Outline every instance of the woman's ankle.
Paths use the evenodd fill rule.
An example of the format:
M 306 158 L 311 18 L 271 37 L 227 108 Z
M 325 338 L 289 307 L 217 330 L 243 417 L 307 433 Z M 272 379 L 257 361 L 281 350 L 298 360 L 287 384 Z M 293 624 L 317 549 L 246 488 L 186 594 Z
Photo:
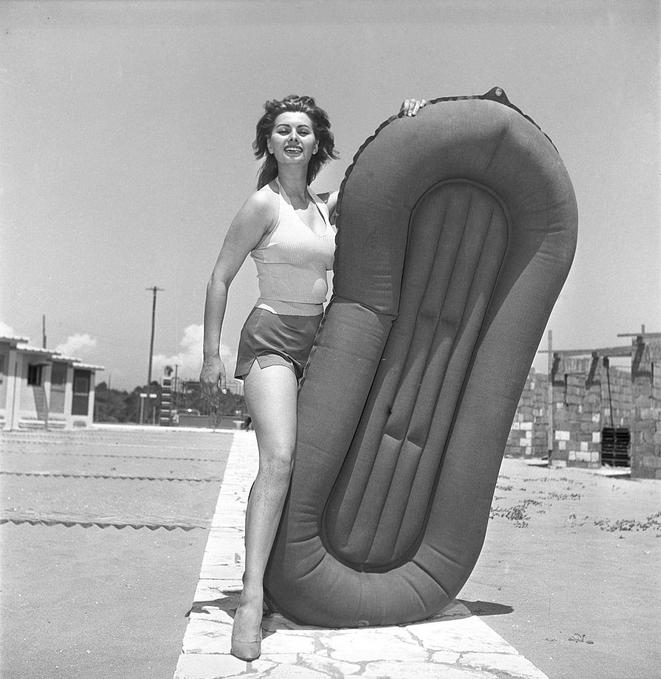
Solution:
M 253 605 L 251 604 L 262 606 L 264 596 L 262 587 L 247 587 L 245 585 L 240 596 L 240 605 Z

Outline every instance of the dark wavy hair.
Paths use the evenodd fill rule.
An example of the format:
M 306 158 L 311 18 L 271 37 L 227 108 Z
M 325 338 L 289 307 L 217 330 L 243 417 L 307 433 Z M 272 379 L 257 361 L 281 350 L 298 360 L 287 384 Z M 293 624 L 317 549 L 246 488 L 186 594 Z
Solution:
M 287 111 L 302 112 L 308 115 L 313 125 L 313 129 L 318 145 L 317 153 L 312 156 L 308 165 L 307 180 L 308 185 L 313 181 L 321 168 L 327 161 L 338 157 L 334 147 L 334 137 L 330 130 L 331 125 L 327 113 L 316 105 L 314 98 L 306 96 L 289 95 L 282 100 L 270 100 L 264 103 L 265 112 L 259 120 L 256 126 L 256 137 L 252 144 L 256 159 L 266 157 L 258 173 L 257 189 L 261 188 L 278 176 L 277 160 L 267 151 L 267 140 L 272 133 L 276 118 L 282 113 Z

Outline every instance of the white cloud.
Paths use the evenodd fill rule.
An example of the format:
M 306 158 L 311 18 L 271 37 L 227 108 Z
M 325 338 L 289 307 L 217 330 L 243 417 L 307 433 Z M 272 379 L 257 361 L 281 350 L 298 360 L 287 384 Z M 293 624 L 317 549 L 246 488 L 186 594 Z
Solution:
M 16 334 L 13 328 L 1 321 L 0 322 L 0 336 L 10 337 L 12 336 L 16 336 Z
M 68 337 L 64 342 L 56 346 L 55 350 L 67 356 L 78 357 L 82 357 L 95 349 L 97 345 L 97 340 L 86 333 L 78 333 Z
M 185 328 L 183 337 L 180 342 L 181 352 L 168 356 L 164 354 L 154 354 L 152 364 L 152 379 L 159 381 L 167 364 L 173 368 L 177 365 L 178 378 L 197 380 L 202 364 L 203 336 L 204 332 L 202 324 L 192 324 Z M 228 378 L 232 378 L 236 360 L 234 351 L 224 343 L 221 347 L 221 357 L 225 365 L 228 374 Z

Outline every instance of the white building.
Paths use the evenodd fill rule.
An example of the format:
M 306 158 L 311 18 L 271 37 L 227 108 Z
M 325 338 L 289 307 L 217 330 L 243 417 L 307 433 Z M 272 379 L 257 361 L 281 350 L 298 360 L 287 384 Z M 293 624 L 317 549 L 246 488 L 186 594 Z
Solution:
M 30 346 L 28 337 L 0 336 L 0 428 L 6 430 L 29 429 L 68 429 L 91 426 L 93 422 L 95 386 L 95 372 L 104 369 L 100 366 L 88 365 L 75 358 L 62 355 L 57 351 Z

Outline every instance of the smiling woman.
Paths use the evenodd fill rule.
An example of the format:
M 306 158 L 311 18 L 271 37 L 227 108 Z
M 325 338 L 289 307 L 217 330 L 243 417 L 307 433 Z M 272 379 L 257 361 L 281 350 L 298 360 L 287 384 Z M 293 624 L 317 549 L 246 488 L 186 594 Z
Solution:
M 253 485 L 246 515 L 246 564 L 243 589 L 233 628 L 231 653 L 247 662 L 260 656 L 263 601 L 263 577 L 289 483 L 296 436 L 296 416 L 298 385 L 322 317 L 328 288 L 327 273 L 333 266 L 335 230 L 331 222 L 336 196 L 327 194 L 320 199 L 308 187 L 325 161 L 335 157 L 333 137 L 327 115 L 310 97 L 290 96 L 281 101 L 268 101 L 257 125 L 254 146 L 256 158 L 266 157 L 258 177 L 258 190 L 251 195 L 232 222 L 208 284 L 205 311 L 204 362 L 200 379 L 209 398 L 214 400 L 227 379 L 218 351 L 228 288 L 249 253 L 257 265 L 260 295 L 241 332 L 235 377 L 245 381 L 245 398 L 257 436 L 260 460 L 258 475 Z
M 281 101 L 275 100 L 267 101 L 264 106 L 265 112 L 258 122 L 256 128 L 256 136 L 253 146 L 257 160 L 266 157 L 258 177 L 258 188 L 262 187 L 274 179 L 278 174 L 278 163 L 277 158 L 273 157 L 268 147 L 274 128 L 277 135 L 287 134 L 285 130 L 289 125 L 275 126 L 276 119 L 281 115 L 291 112 L 302 113 L 308 120 L 308 125 L 304 125 L 313 133 L 317 146 L 317 150 L 309 160 L 306 177 L 307 185 L 311 184 L 321 168 L 328 160 L 336 159 L 337 155 L 334 149 L 334 138 L 330 130 L 331 124 L 325 111 L 317 106 L 312 97 L 291 95 Z
M 257 127 L 253 147 L 257 158 L 265 158 L 258 179 L 258 187 L 233 219 L 208 284 L 205 311 L 204 362 L 200 379 L 208 398 L 215 400 L 226 381 L 225 370 L 219 355 L 220 334 L 230 285 L 248 254 L 256 261 L 260 295 L 241 332 L 235 377 L 244 380 L 244 393 L 256 434 L 259 451 L 259 470 L 248 501 L 245 536 L 246 556 L 243 590 L 235 617 L 231 653 L 247 662 L 260 656 L 264 574 L 289 485 L 297 430 L 298 386 L 322 318 L 328 289 L 327 275 L 334 262 L 336 193 L 317 195 L 308 187 L 326 161 L 336 157 L 328 116 L 311 97 L 291 95 L 282 100 L 267 101 Z M 402 109 L 413 116 L 422 103 L 407 99 Z

